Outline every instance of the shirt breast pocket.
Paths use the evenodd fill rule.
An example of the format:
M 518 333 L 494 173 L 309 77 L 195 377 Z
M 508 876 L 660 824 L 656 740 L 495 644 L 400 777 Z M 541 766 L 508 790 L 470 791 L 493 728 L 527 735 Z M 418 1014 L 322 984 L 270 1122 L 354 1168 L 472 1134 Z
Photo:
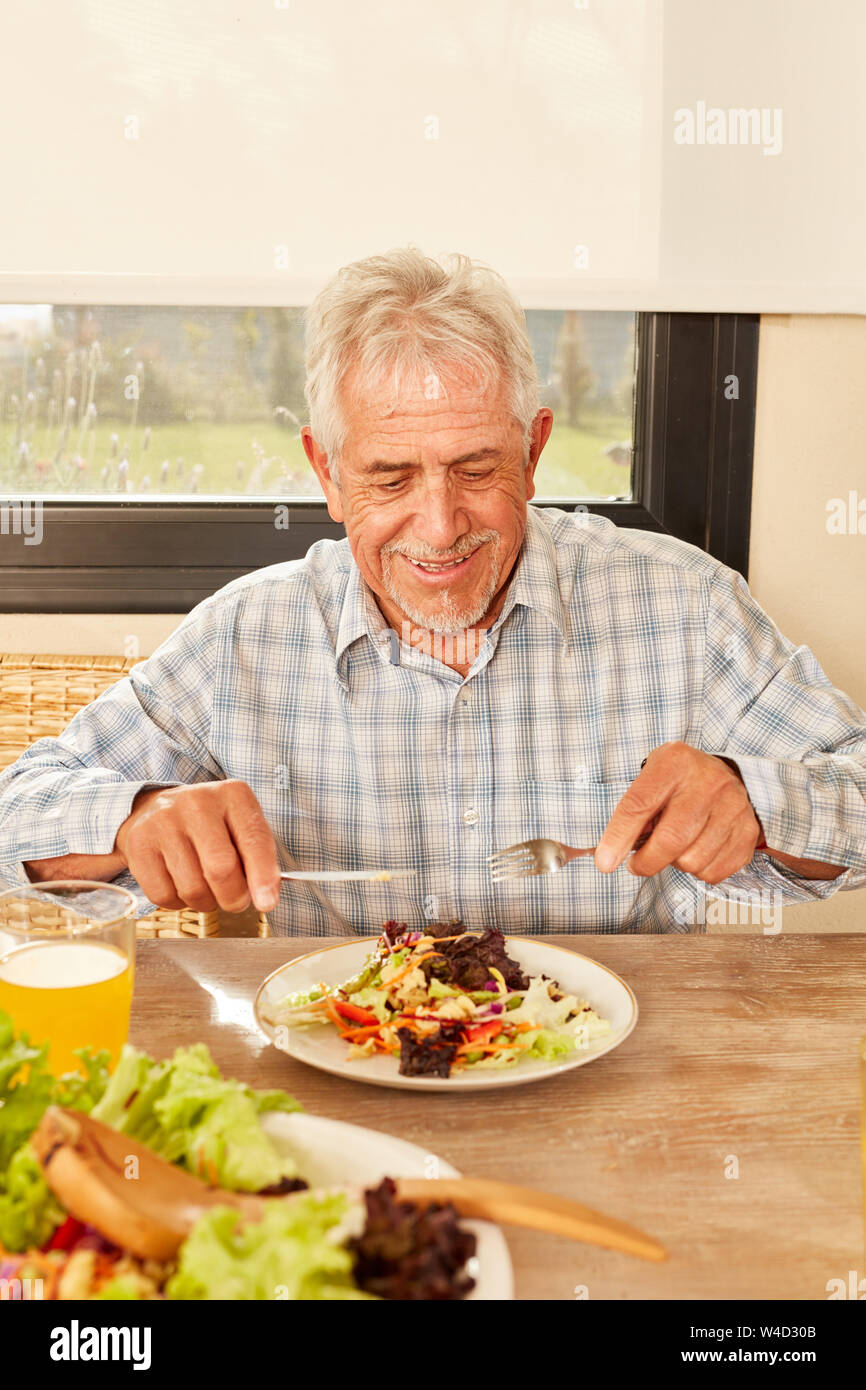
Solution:
M 631 784 L 629 778 L 605 782 L 588 782 L 584 780 L 554 781 L 522 781 L 499 800 L 496 831 L 501 844 L 515 843 L 533 838 L 551 838 L 575 848 L 586 848 L 597 844 L 615 808 Z M 514 838 L 502 840 L 503 834 L 510 834 Z
M 627 926 L 643 883 L 623 868 L 605 875 L 595 867 L 593 855 L 589 854 L 573 861 L 555 873 L 497 882 L 497 900 L 514 923 L 518 917 L 522 926 L 512 925 L 512 929 L 535 933 L 620 930 Z M 493 850 L 536 838 L 553 839 L 573 848 L 596 847 L 615 808 L 632 782 L 629 778 L 605 782 L 567 781 L 523 781 L 497 798 Z

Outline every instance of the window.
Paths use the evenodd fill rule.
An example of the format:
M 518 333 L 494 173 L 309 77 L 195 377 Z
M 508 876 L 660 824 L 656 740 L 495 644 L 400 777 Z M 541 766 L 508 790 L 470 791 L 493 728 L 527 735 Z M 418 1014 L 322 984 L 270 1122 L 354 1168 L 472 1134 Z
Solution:
M 0 322 L 0 495 L 26 494 L 46 498 L 162 499 L 248 497 L 264 501 L 322 499 L 322 492 L 302 449 L 298 430 L 305 418 L 302 309 L 274 308 L 4 305 Z M 542 456 L 537 482 L 540 494 L 568 499 L 630 496 L 635 376 L 635 315 L 530 310 L 527 325 L 539 373 L 543 403 L 556 410 L 557 428 Z
M 304 419 L 302 309 L 229 307 L 0 305 L 0 549 L 5 611 L 184 612 L 230 579 L 254 568 L 303 555 L 317 537 L 344 535 L 330 519 L 298 435 Z M 554 408 L 555 424 L 536 473 L 536 505 L 589 506 L 622 524 L 672 531 L 747 572 L 757 328 L 755 316 L 633 314 L 616 311 L 527 310 L 527 325 L 542 383 L 542 402 Z M 26 515 L 38 502 L 40 523 L 38 530 Z

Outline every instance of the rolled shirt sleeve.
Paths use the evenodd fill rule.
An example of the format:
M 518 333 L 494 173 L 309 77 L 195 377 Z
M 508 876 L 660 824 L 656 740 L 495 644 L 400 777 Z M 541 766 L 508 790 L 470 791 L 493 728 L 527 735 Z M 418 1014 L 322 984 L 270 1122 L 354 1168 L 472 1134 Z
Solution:
M 72 854 L 110 854 L 114 849 L 117 830 L 130 812 L 134 798 L 141 789 L 222 779 L 225 774 L 209 750 L 213 686 L 220 640 L 219 608 L 210 598 L 195 608 L 151 658 L 134 666 L 128 674 L 79 712 L 60 736 L 39 739 L 0 775 L 0 874 L 10 885 L 28 881 L 23 862 Z M 133 886 L 132 876 L 126 873 L 115 881 Z
M 754 599 L 741 575 L 723 567 L 714 578 L 710 594 L 701 748 L 736 763 L 764 832 L 766 843 L 783 853 L 844 866 L 845 872 L 830 880 L 806 879 L 762 851 L 756 853 L 750 864 L 715 888 L 775 889 L 791 901 L 805 901 L 866 885 L 866 713 L 831 683 L 807 646 L 796 646 L 783 636 Z

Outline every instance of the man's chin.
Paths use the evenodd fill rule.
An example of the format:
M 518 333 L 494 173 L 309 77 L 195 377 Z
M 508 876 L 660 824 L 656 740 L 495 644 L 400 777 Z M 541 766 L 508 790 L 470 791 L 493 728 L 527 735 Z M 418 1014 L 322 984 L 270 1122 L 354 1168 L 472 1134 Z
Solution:
M 454 635 L 476 626 L 484 617 L 488 604 L 482 601 L 472 606 L 458 606 L 447 594 L 422 606 L 416 605 L 408 595 L 395 591 L 392 597 L 399 605 L 406 618 L 415 626 L 428 631 Z

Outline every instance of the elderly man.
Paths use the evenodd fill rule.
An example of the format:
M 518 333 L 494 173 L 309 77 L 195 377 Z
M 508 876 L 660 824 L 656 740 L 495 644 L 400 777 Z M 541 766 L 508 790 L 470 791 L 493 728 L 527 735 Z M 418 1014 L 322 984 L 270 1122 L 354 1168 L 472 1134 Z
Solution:
M 522 312 L 499 275 L 460 256 L 444 268 L 411 248 L 345 266 L 308 312 L 306 453 L 347 540 L 315 542 L 303 559 L 262 569 L 230 584 L 196 607 L 162 646 L 77 717 L 60 738 L 40 740 L 0 777 L 0 869 L 6 878 L 81 876 L 137 884 L 149 905 L 268 910 L 277 934 L 373 932 L 387 916 L 419 925 L 432 916 L 518 932 L 691 930 L 705 885 L 806 901 L 866 883 L 866 714 L 827 680 L 811 653 L 780 636 L 739 575 L 688 544 L 588 515 L 527 506 L 553 415 L 539 406 L 537 379 Z M 557 874 L 493 883 L 486 862 L 490 852 L 537 835 L 598 849 Z M 415 870 L 415 877 L 392 883 L 280 884 L 279 868 Z

